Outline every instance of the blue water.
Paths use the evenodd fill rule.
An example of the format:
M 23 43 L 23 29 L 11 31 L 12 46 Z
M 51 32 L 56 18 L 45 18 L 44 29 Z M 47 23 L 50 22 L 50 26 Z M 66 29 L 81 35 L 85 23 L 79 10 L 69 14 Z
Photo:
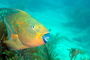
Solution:
M 7 0 L 3 1 L 5 0 L 0 0 L 0 8 L 11 8 L 23 10 L 30 14 L 33 17 L 43 24 L 46 28 L 51 29 L 51 32 L 49 33 L 53 34 L 60 33 L 61 36 L 65 36 L 69 39 L 67 40 L 65 39 L 60 41 L 59 43 L 55 44 L 56 47 L 54 51 L 53 52 L 53 53 L 57 53 L 58 55 L 57 57 L 61 59 L 62 60 L 70 60 L 69 53 L 70 52 L 66 50 L 72 48 L 77 48 L 81 49 L 86 52 L 84 55 L 85 58 L 89 59 L 90 55 L 90 1 L 88 0 Z M 81 56 L 80 53 L 76 58 L 76 60 L 81 60 L 82 57 L 82 60 L 84 59 L 82 54 Z

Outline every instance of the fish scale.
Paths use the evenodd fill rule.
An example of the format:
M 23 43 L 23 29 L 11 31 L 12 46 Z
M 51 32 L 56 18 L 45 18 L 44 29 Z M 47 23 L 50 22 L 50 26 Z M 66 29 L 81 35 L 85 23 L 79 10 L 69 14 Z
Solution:
M 6 16 L 12 14 L 19 12 L 18 10 L 14 9 L 7 9 L 5 8 L 1 9 L 0 7 L 0 19 L 1 19 Z

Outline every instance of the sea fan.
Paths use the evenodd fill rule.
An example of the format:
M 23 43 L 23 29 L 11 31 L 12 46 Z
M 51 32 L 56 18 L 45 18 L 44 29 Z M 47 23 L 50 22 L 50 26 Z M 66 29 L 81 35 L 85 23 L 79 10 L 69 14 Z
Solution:
M 54 53 L 53 52 L 55 48 L 52 46 L 53 47 L 49 47 L 49 44 L 47 44 L 42 46 L 41 45 L 42 50 L 41 53 L 40 53 L 43 58 L 43 60 L 60 60 L 59 58 L 55 58 L 59 55 Z

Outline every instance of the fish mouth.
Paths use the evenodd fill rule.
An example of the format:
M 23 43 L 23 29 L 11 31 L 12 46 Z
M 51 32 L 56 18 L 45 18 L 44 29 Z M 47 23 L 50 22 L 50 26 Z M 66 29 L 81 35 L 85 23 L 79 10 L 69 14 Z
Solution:
M 47 43 L 50 37 L 50 33 L 46 33 L 48 34 L 45 34 L 42 36 L 44 43 Z

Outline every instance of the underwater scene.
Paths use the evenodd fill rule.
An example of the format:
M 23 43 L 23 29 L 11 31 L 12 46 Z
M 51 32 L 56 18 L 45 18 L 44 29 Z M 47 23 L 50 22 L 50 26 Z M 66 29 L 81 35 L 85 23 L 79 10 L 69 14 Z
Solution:
M 90 60 L 90 0 L 0 0 L 0 60 Z

